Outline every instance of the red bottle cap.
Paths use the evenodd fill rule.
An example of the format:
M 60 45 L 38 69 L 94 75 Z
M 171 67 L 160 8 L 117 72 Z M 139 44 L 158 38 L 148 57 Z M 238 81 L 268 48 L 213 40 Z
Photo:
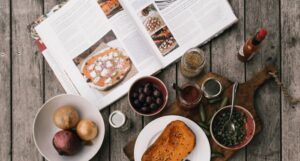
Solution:
M 259 30 L 256 36 L 256 38 L 258 41 L 262 41 L 266 36 L 267 34 L 267 30 L 263 28 Z

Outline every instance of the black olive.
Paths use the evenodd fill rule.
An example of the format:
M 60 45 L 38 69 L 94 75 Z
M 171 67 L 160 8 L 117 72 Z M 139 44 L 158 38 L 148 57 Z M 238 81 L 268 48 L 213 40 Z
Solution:
M 146 102 L 145 103 L 144 101 L 143 106 L 148 107 L 150 104 Z
M 152 99 L 152 103 L 155 103 L 156 102 L 156 98 L 153 94 L 151 97 Z
M 158 105 L 154 103 L 153 102 L 150 106 L 151 111 L 156 111 L 158 109 Z
M 146 98 L 145 94 L 141 93 L 139 95 L 139 101 L 144 103 Z
M 134 99 L 138 98 L 138 93 L 136 92 L 134 92 L 132 96 L 134 97 L 132 98 L 136 98 Z
M 146 103 L 151 104 L 153 99 L 149 96 L 147 96 L 146 101 Z
M 156 104 L 160 105 L 159 106 L 163 104 L 163 100 L 161 98 L 157 98 L 156 100 Z
M 138 88 L 138 93 L 143 93 L 143 88 L 141 87 Z
M 151 91 L 153 89 L 153 85 L 151 83 L 147 83 L 146 82 L 145 87 L 150 89 Z
M 145 107 L 143 107 L 140 109 L 142 113 L 148 113 L 149 112 L 149 108 Z
M 133 102 L 135 107 L 138 108 L 141 106 L 141 105 L 138 99 L 135 99 L 134 102 Z
M 154 89 L 153 95 L 156 97 L 160 97 L 161 96 L 161 92 L 160 91 L 156 89 L 155 91 Z
M 145 86 L 143 91 L 146 95 L 150 95 L 152 93 L 150 88 Z

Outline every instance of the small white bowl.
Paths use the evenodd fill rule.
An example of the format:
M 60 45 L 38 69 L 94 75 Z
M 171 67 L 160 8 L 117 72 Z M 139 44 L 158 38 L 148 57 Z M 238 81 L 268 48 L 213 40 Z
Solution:
M 40 153 L 49 161 L 87 161 L 91 159 L 99 150 L 103 142 L 105 134 L 105 127 L 104 122 L 102 116 L 96 107 L 94 106 L 84 98 L 80 96 L 64 94 L 63 95 L 59 95 L 50 99 L 40 108 L 35 117 L 33 127 L 33 136 L 35 144 Z M 54 111 L 64 105 L 74 105 L 74 106 L 78 112 L 81 119 L 86 118 L 84 119 L 89 119 L 95 122 L 98 127 L 98 134 L 96 138 L 92 140 L 92 145 L 84 145 L 82 149 L 76 154 L 72 156 L 60 156 L 52 144 L 52 140 L 56 132 L 60 131 L 62 129 L 57 128 L 55 124 L 54 124 L 52 120 Z

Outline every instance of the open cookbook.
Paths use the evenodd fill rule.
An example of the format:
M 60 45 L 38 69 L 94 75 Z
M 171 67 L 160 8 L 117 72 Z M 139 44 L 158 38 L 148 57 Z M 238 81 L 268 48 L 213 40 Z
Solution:
M 153 75 L 177 60 L 189 49 L 205 43 L 212 38 L 216 36 L 237 21 L 230 4 L 225 0 L 69 0 L 69 1 L 59 5 L 54 8 L 46 15 L 41 16 L 32 26 L 32 35 L 36 40 L 38 46 L 66 92 L 70 94 L 80 95 L 86 98 L 93 103 L 101 110 L 127 93 L 132 83 L 139 78 L 144 76 Z

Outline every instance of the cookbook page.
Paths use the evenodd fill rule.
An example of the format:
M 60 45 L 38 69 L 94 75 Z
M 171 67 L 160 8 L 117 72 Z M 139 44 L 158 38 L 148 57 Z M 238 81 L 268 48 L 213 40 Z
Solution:
M 124 10 L 121 4 L 116 0 L 70 0 L 60 9 L 54 13 L 35 28 L 41 39 L 47 48 L 52 57 L 58 62 L 73 83 L 80 95 L 85 97 L 95 104 L 101 109 L 108 105 L 125 94 L 126 94 L 131 84 L 137 79 L 143 76 L 152 74 L 161 69 L 162 65 L 153 53 L 153 49 L 149 48 L 145 40 L 141 35 L 130 16 Z
M 162 62 L 164 66 L 166 66 L 173 62 L 183 55 L 185 51 L 193 47 L 195 47 L 206 42 L 213 37 L 217 35 L 225 29 L 237 21 L 232 9 L 227 0 L 121 0 L 127 2 L 128 11 L 134 18 L 138 26 L 141 30 L 159 58 Z

